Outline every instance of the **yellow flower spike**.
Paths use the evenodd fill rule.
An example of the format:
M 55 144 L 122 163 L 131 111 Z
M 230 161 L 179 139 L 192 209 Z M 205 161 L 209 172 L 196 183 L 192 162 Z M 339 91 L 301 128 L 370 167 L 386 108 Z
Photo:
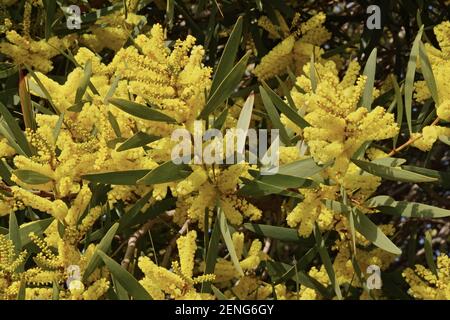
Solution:
M 184 276 L 188 278 L 192 278 L 193 274 L 194 263 L 195 255 L 197 248 L 196 242 L 197 234 L 195 230 L 188 232 L 185 236 L 181 236 L 181 237 L 177 239 L 177 243 L 180 259 L 180 265 L 181 271 Z

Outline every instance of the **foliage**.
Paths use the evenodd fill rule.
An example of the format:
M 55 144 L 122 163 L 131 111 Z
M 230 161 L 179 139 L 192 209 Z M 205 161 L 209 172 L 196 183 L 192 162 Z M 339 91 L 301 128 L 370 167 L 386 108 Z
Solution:
M 448 1 L 380 1 L 382 30 L 371 30 L 364 26 L 370 1 L 272 1 L 102 0 L 92 1 L 0 0 L 0 193 L 0 299 L 305 299 L 450 299 L 449 272 L 449 204 L 450 78 L 450 23 Z M 199 120 L 203 129 L 214 128 L 223 133 L 233 129 L 279 129 L 281 142 L 277 152 L 280 164 L 277 174 L 265 175 L 264 161 L 214 164 L 174 164 L 172 154 L 177 142 L 170 138 L 176 129 L 186 129 L 195 137 Z M 81 28 L 68 28 L 67 6 L 75 4 L 81 8 Z M 382 287 L 370 287 L 370 266 L 381 268 Z M 201 147 L 217 150 L 218 139 L 203 140 Z M 232 144 L 233 154 L 242 152 Z

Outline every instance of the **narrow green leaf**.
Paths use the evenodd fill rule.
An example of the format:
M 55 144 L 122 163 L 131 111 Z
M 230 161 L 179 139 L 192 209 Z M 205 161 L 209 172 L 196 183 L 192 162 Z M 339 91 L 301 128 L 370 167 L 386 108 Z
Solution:
M 401 91 L 401 90 L 397 81 L 396 77 L 392 75 L 393 76 L 391 76 L 394 87 L 396 99 L 397 109 L 397 124 L 400 129 L 403 122 L 404 105 L 402 96 Z M 396 135 L 393 140 L 393 147 L 395 148 L 397 144 L 398 139 L 398 135 Z
M 427 230 L 425 233 L 425 244 L 424 242 L 425 255 L 428 266 L 432 272 L 436 275 L 438 275 L 437 268 L 434 259 L 433 255 L 432 240 L 431 230 Z
M 26 298 L 26 280 L 24 276 L 22 276 L 20 282 L 19 290 L 18 291 L 17 300 L 25 300 Z
M 116 233 L 120 223 L 115 223 L 108 231 L 97 246 L 95 251 L 88 263 L 84 272 L 83 277 L 83 282 L 87 281 L 88 277 L 98 268 L 102 266 L 102 261 L 98 254 L 99 251 L 106 252 L 110 249 L 112 241 Z
M 84 74 L 80 82 L 76 92 L 75 100 L 74 104 L 78 104 L 81 102 L 83 97 L 86 92 L 90 79 L 92 75 L 92 64 L 91 60 L 88 60 L 85 65 L 84 68 Z
M 279 284 L 284 282 L 288 280 L 288 279 L 292 279 L 296 282 L 296 274 L 298 274 L 298 270 L 302 270 L 306 269 L 309 264 L 310 264 L 317 254 L 318 253 L 317 248 L 318 247 L 314 246 L 305 253 L 304 256 L 299 259 L 293 266 L 286 270 L 284 274 L 278 279 L 275 282 L 275 284 Z
M 219 205 L 218 207 L 218 217 L 220 225 L 220 228 L 222 235 L 224 241 L 230 256 L 234 266 L 238 272 L 241 276 L 245 276 L 239 262 L 234 246 L 231 235 L 225 215 Z
M 114 76 L 114 77 L 111 83 L 111 86 L 108 91 L 106 95 L 105 96 L 104 100 L 105 104 L 108 103 L 109 103 L 109 99 L 113 96 L 117 88 L 118 84 L 120 80 L 120 76 Z
M 110 98 L 109 102 L 123 111 L 141 119 L 156 121 L 161 122 L 176 123 L 176 120 L 153 108 L 134 102 L 123 99 L 115 98 Z
M 15 119 L 4 105 L 0 101 L 0 113 L 2 116 L 10 131 L 13 135 L 12 137 L 12 141 L 17 143 L 20 147 L 20 148 L 27 156 L 31 156 L 32 154 L 30 147 L 24 133 L 23 132 L 20 127 L 17 123 Z M 11 141 L 9 141 L 11 145 Z
M 18 68 L 17 65 L 12 64 L 3 62 L 1 63 L 0 64 L 0 79 L 8 78 L 18 72 Z
M 340 288 L 338 283 L 336 277 L 332 262 L 327 250 L 325 243 L 318 225 L 315 222 L 314 234 L 316 241 L 316 246 L 322 261 L 324 265 L 331 283 L 338 299 L 342 301 L 342 296 Z
M 423 75 L 427 85 L 429 89 L 436 106 L 439 106 L 440 102 L 439 101 L 439 96 L 435 78 L 433 72 L 431 64 L 429 59 L 424 45 L 422 41 L 420 41 L 419 44 L 419 53 L 421 65 L 421 71 Z
M 241 59 L 230 71 L 224 78 L 217 87 L 215 91 L 211 93 L 207 102 L 199 117 L 203 119 L 207 119 L 209 115 L 215 111 L 226 99 L 228 99 L 238 86 L 247 67 L 247 62 L 250 56 L 251 52 L 249 50 Z
M 115 291 L 119 300 L 125 300 L 123 301 L 129 300 L 129 296 L 126 290 L 116 279 L 114 275 L 112 275 L 112 279 Z
M 24 247 L 31 242 L 31 239 L 29 238 L 29 234 L 32 233 L 36 234 L 38 236 L 42 235 L 45 230 L 54 220 L 53 216 L 52 218 L 49 218 L 35 221 L 27 223 L 21 225 L 19 229 L 20 235 L 20 241 L 23 247 Z
M 43 0 L 43 3 L 46 15 L 45 18 L 45 39 L 47 40 L 51 37 L 52 33 L 52 26 L 54 21 L 54 17 L 56 12 L 56 1 L 50 0 Z
M 377 58 L 377 48 L 374 48 L 370 55 L 368 59 L 363 73 L 367 78 L 360 106 L 367 108 L 370 111 L 372 107 L 373 99 L 373 93 L 375 81 L 376 72 Z
M 31 170 L 22 169 L 18 169 L 13 171 L 14 175 L 15 175 L 22 181 L 28 184 L 36 185 L 37 184 L 44 184 L 52 180 L 51 178 L 46 176 L 42 174 Z
M 56 143 L 57 140 L 59 135 L 64 119 L 64 113 L 61 113 L 59 116 L 58 120 L 53 130 L 53 138 Z
M 311 125 L 299 115 L 298 111 L 289 105 L 282 99 L 264 82 L 263 81 L 263 86 L 272 101 L 279 111 L 282 113 L 295 124 L 300 128 L 304 129 L 305 128 Z
M 59 300 L 60 295 L 59 294 L 60 291 L 58 285 L 57 281 L 53 281 L 53 287 L 52 296 L 52 300 Z
M 215 269 L 216 264 L 219 251 L 218 248 L 221 234 L 220 223 L 219 219 L 216 219 L 212 230 L 211 237 L 209 241 L 207 252 L 205 264 L 205 269 L 204 274 L 213 274 Z M 202 292 L 210 292 L 210 289 L 212 289 L 212 285 L 209 283 L 205 283 L 202 287 Z
M 225 78 L 230 72 L 234 64 L 238 52 L 239 46 L 241 40 L 243 25 L 243 17 L 239 16 L 232 30 L 225 46 L 222 54 L 216 69 L 213 80 L 211 86 L 211 92 L 215 92 L 219 85 Z
M 81 177 L 92 182 L 108 184 L 117 185 L 135 185 L 139 179 L 143 178 L 147 174 L 151 171 L 147 169 L 141 170 L 117 171 L 112 172 L 108 172 L 92 174 L 87 174 Z
M 440 137 L 439 135 L 439 140 L 445 144 L 449 146 L 450 146 L 450 138 L 449 136 L 445 136 L 441 135 Z
M 122 230 L 126 228 L 127 227 L 132 226 L 132 222 L 136 217 L 137 215 L 141 214 L 141 210 L 149 201 L 152 195 L 153 191 L 150 191 L 146 194 L 135 203 L 121 218 L 119 222 L 119 228 Z
M 299 194 L 285 190 L 288 188 L 293 188 L 304 187 L 304 188 L 316 186 L 315 182 L 311 180 L 293 177 L 284 176 L 280 175 L 272 176 L 266 175 L 268 176 L 263 176 L 259 179 L 250 180 L 248 183 L 243 179 L 245 183 L 243 187 L 239 189 L 238 194 L 256 197 L 261 197 L 273 194 L 278 194 L 298 198 L 302 198 Z M 288 178 L 287 180 L 283 178 Z
M 295 242 L 307 244 L 311 242 L 310 239 L 304 238 L 299 236 L 298 230 L 294 229 L 275 226 L 269 225 L 250 223 L 245 223 L 243 226 L 248 230 L 257 234 L 258 235 L 278 240 L 288 242 Z
M 106 255 L 103 251 L 99 250 L 98 254 L 101 258 L 112 274 L 115 278 L 129 294 L 137 300 L 152 300 L 151 296 L 148 293 L 142 286 L 128 271 L 123 268 L 115 261 Z
M 271 99 L 265 89 L 261 86 L 259 88 L 262 100 L 265 108 L 271 121 L 273 126 L 280 131 L 280 136 L 281 140 L 284 144 L 284 145 L 288 146 L 292 143 L 290 143 L 290 138 L 286 130 L 285 126 L 281 123 L 280 116 L 277 111 Z
M 411 51 L 407 69 L 406 77 L 405 82 L 405 110 L 408 127 L 411 134 L 412 132 L 412 107 L 414 86 L 414 82 L 417 64 L 417 60 L 419 55 L 419 49 L 424 27 L 422 26 L 419 31 L 416 37 Z
M 147 134 L 148 133 L 143 132 L 139 132 L 134 135 L 121 144 L 116 150 L 120 152 L 121 151 L 129 150 L 135 148 L 137 148 L 145 146 L 150 143 L 158 140 L 162 138 L 161 137 Z
M 310 72 L 309 76 L 313 92 L 317 92 L 316 91 L 318 85 L 318 82 L 317 71 L 315 67 L 315 61 L 314 52 L 311 56 L 310 65 Z
M 213 285 L 211 285 L 211 288 L 214 294 L 218 300 L 228 300 L 226 296 L 216 287 Z
M 153 169 L 147 174 L 142 178 L 137 181 L 138 184 L 143 184 L 147 185 L 165 183 L 183 179 L 190 175 L 192 172 L 189 165 L 185 164 L 180 164 L 178 165 L 170 160 Z
M 360 160 L 352 159 L 352 162 L 365 171 L 388 180 L 396 181 L 409 182 L 419 183 L 420 182 L 433 182 L 438 180 L 438 179 L 426 176 L 405 170 L 398 168 L 381 165 L 371 162 Z
M 356 208 L 352 208 L 340 202 L 331 200 L 323 200 L 324 204 L 331 210 L 344 214 L 348 217 L 351 212 L 354 211 L 354 223 L 356 230 L 364 236 L 368 240 L 378 247 L 386 251 L 397 255 L 401 255 L 401 250 L 382 232 L 380 228 L 376 225 L 363 213 Z
M 396 216 L 399 216 L 411 218 L 432 218 L 434 219 L 450 217 L 450 210 L 440 208 L 425 204 L 413 202 L 403 201 L 396 201 L 392 198 L 388 196 L 377 196 L 370 199 L 364 204 L 372 208 L 376 208 L 384 213 Z
M 16 256 L 17 255 L 18 255 L 22 249 L 22 245 L 20 235 L 20 231 L 18 223 L 14 212 L 11 212 L 9 216 L 9 232 L 8 236 L 9 240 L 11 240 L 14 246 Z

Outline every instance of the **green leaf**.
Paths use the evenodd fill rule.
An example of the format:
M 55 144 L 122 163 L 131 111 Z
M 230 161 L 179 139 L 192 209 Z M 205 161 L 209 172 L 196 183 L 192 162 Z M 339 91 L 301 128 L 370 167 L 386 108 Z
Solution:
M 248 230 L 257 234 L 258 235 L 278 240 L 288 242 L 297 242 L 305 244 L 309 244 L 311 241 L 307 238 L 300 237 L 297 229 L 293 229 L 269 225 L 250 223 L 245 223 L 243 226 Z
M 222 55 L 217 66 L 211 86 L 211 92 L 215 92 L 215 91 L 225 78 L 230 72 L 234 64 L 238 52 L 239 46 L 241 40 L 243 25 L 243 18 L 241 15 L 237 20 L 224 48 Z
M 315 67 L 315 61 L 314 52 L 311 56 L 310 65 L 310 69 L 309 76 L 313 92 L 317 92 L 316 91 L 318 85 L 318 82 L 317 71 Z
M 14 246 L 16 256 L 17 255 L 18 255 L 22 249 L 22 245 L 20 235 L 20 229 L 14 212 L 11 212 L 9 216 L 9 232 L 8 236 L 9 240 L 11 240 Z
M 225 215 L 219 205 L 218 207 L 218 216 L 220 227 L 221 233 L 226 246 L 231 258 L 233 264 L 236 269 L 241 276 L 245 276 L 239 262 L 234 246 L 231 235 Z
M 448 136 L 441 135 L 440 137 L 439 135 L 439 140 L 445 144 L 449 146 L 450 146 L 450 137 Z
M 403 122 L 403 118 L 404 108 L 403 100 L 400 87 L 395 76 L 392 76 L 392 80 L 394 87 L 396 99 L 397 107 L 397 124 L 400 129 Z M 393 140 L 394 144 L 394 148 L 396 147 L 398 139 L 398 135 L 396 135 Z
M 12 135 L 10 136 L 5 136 L 12 147 L 15 142 L 21 149 L 16 151 L 27 156 L 31 156 L 32 154 L 30 147 L 24 133 L 20 127 L 17 123 L 15 119 L 4 105 L 0 101 L 0 113 L 7 127 Z M 3 132 L 2 133 L 4 136 Z
M 119 223 L 115 223 L 108 231 L 97 246 L 95 251 L 88 263 L 84 272 L 83 277 L 83 282 L 87 281 L 88 277 L 98 268 L 102 266 L 101 262 L 103 262 L 98 254 L 99 251 L 106 252 L 110 249 L 112 241 L 119 227 Z
M 239 116 L 238 121 L 236 127 L 239 130 L 243 130 L 246 134 L 248 130 L 250 125 L 251 119 L 254 103 L 254 95 L 255 94 L 251 93 L 244 104 Z
M 119 282 L 118 282 L 114 276 L 113 274 L 112 277 L 112 278 L 114 289 L 119 300 L 129 300 L 129 296 L 127 292 Z
M 44 184 L 52 180 L 51 178 L 46 176 L 42 174 L 31 170 L 22 169 L 18 169 L 13 171 L 14 175 L 15 175 L 22 181 L 28 184 L 36 185 L 37 184 Z
M 83 97 L 86 92 L 90 79 L 92 75 L 92 64 L 91 60 L 89 60 L 85 63 L 84 70 L 84 74 L 80 82 L 76 92 L 74 104 L 78 104 L 83 101 L 82 100 Z
M 110 98 L 109 102 L 123 111 L 134 116 L 142 119 L 155 121 L 162 122 L 172 123 L 176 123 L 176 120 L 153 108 L 134 102 L 123 99 L 115 98 Z
M 263 104 L 274 127 L 280 131 L 280 136 L 281 140 L 284 144 L 284 145 L 288 146 L 292 143 L 290 143 L 290 138 L 286 130 L 285 126 L 281 123 L 280 116 L 277 111 L 273 103 L 265 89 L 261 86 L 259 88 Z
M 108 121 L 109 121 L 114 132 L 116 136 L 116 137 L 121 138 L 122 136 L 121 132 L 120 127 L 115 116 L 109 111 L 108 112 Z
M 377 48 L 374 48 L 370 55 L 368 59 L 363 73 L 367 78 L 360 106 L 367 108 L 370 111 L 372 107 L 373 99 L 373 92 L 375 81 L 376 70 L 377 60 Z
M 53 283 L 52 300 L 59 300 L 60 295 L 59 294 L 60 290 L 59 289 L 57 281 L 54 280 Z
M 144 170 L 139 170 L 119 171 L 90 174 L 83 175 L 82 178 L 88 180 L 92 182 L 108 184 L 117 185 L 135 185 L 139 179 L 143 178 L 147 174 L 151 171 L 147 169 L 142 169 Z
M 106 95 L 105 96 L 104 100 L 105 104 L 109 103 L 109 99 L 113 96 L 117 88 L 118 84 L 120 80 L 120 76 L 114 76 L 114 77 L 111 83 L 111 86 L 108 91 Z
M 414 86 L 414 82 L 417 64 L 417 60 L 419 55 L 420 42 L 422 37 L 424 27 L 422 26 L 419 31 L 416 37 L 411 51 L 407 69 L 406 77 L 405 82 L 405 110 L 408 127 L 411 134 L 412 132 L 412 107 Z
M 131 226 L 132 221 L 136 218 L 137 215 L 141 214 L 141 209 L 147 204 L 151 197 L 153 192 L 153 191 L 154 190 L 150 191 L 137 201 L 135 203 L 121 218 L 119 222 L 121 231 L 127 227 Z
M 50 104 L 55 112 L 59 115 L 59 111 L 56 107 L 50 94 L 34 71 L 29 66 L 25 65 L 29 73 L 33 78 L 37 85 L 37 86 L 32 82 L 28 82 L 28 83 L 30 90 L 34 92 L 40 97 L 47 99 Z
M 425 244 L 424 242 L 425 255 L 428 266 L 432 272 L 436 275 L 438 275 L 437 267 L 436 266 L 433 255 L 432 240 L 431 230 L 427 230 L 425 233 Z
M 199 117 L 203 119 L 207 119 L 209 115 L 215 111 L 224 101 L 230 97 L 230 96 L 238 86 L 247 67 L 247 62 L 251 54 L 249 50 L 241 59 L 231 70 L 226 76 L 220 83 L 215 91 L 211 93 L 207 102 Z
M 264 82 L 263 81 L 263 86 L 272 101 L 279 111 L 282 113 L 295 124 L 300 128 L 304 129 L 305 128 L 311 125 L 299 115 L 297 110 L 290 106 L 282 99 Z
M 45 230 L 54 220 L 53 216 L 52 218 L 49 218 L 35 221 L 27 223 L 21 225 L 19 229 L 20 235 L 20 241 L 23 247 L 30 243 L 31 239 L 29 238 L 29 234 L 32 232 L 38 236 L 42 235 L 42 234 Z
M 48 0 L 43 0 L 43 3 L 46 14 L 45 19 L 45 39 L 47 40 L 51 37 L 52 33 L 52 26 L 54 21 L 54 17 L 56 12 L 56 1 Z
M 259 179 L 251 180 L 247 181 L 243 179 L 245 183 L 243 187 L 239 189 L 238 194 L 256 197 L 260 197 L 269 195 L 274 194 L 278 194 L 298 198 L 302 198 L 300 194 L 288 191 L 287 188 L 306 187 L 311 187 L 316 184 L 311 180 L 299 178 L 278 175 L 276 176 L 263 176 Z M 285 180 L 286 177 L 294 180 Z
M 322 261 L 324 265 L 331 283 L 334 290 L 338 299 L 342 301 L 342 296 L 340 288 L 338 283 L 336 277 L 332 262 L 327 250 L 325 243 L 318 225 L 315 222 L 314 234 L 316 241 L 316 246 Z
M 424 45 L 422 41 L 420 41 L 419 44 L 419 53 L 421 65 L 421 70 L 432 97 L 437 107 L 439 104 L 439 98 L 438 91 L 435 78 L 433 72 L 431 64 L 429 59 Z
M 344 214 L 348 217 L 354 210 L 354 223 L 356 230 L 364 236 L 368 240 L 378 247 L 388 252 L 398 255 L 400 255 L 402 251 L 382 232 L 380 228 L 376 225 L 363 213 L 356 208 L 352 208 L 340 202 L 332 200 L 324 200 L 326 207 L 333 211 L 338 212 Z
M 211 237 L 209 241 L 207 252 L 205 264 L 205 269 L 204 274 L 213 274 L 215 269 L 216 264 L 219 251 L 218 249 L 220 238 L 221 232 L 219 219 L 216 219 L 214 225 L 212 232 Z M 205 283 L 202 287 L 202 292 L 210 292 L 210 287 L 212 290 L 212 285 L 209 283 Z
M 366 205 L 372 208 L 376 208 L 384 213 L 396 216 L 399 216 L 411 218 L 433 218 L 433 219 L 450 217 L 450 210 L 445 209 L 436 207 L 429 205 L 420 203 L 403 201 L 396 201 L 392 198 L 388 196 L 377 196 L 366 201 Z
M 228 110 L 230 110 L 226 107 L 215 120 L 213 124 L 213 128 L 216 129 L 221 130 L 226 120 L 228 115 Z
M 285 165 L 279 166 L 278 174 L 283 175 L 297 177 L 302 178 L 311 177 L 322 171 L 327 168 L 331 164 L 319 165 L 311 158 L 306 159 L 298 160 Z
M 112 274 L 115 278 L 126 291 L 133 297 L 137 300 L 152 300 L 151 296 L 148 293 L 142 286 L 128 271 L 123 268 L 115 261 L 106 255 L 103 251 L 99 250 L 98 254 L 101 258 Z
M 56 143 L 57 140 L 59 135 L 64 119 L 64 113 L 61 113 L 59 116 L 58 120 L 54 128 L 53 129 L 53 138 Z
M 410 171 L 420 174 L 438 179 L 438 183 L 443 187 L 446 188 L 450 188 L 450 171 L 439 171 L 426 168 L 407 165 L 402 167 L 405 168 L 403 169 Z
M 166 162 L 153 169 L 147 174 L 142 178 L 137 181 L 137 183 L 146 185 L 155 184 L 165 183 L 183 179 L 189 176 L 192 172 L 189 165 L 185 164 L 180 164 L 178 165 L 170 160 Z
M 166 24 L 167 24 L 169 29 L 172 29 L 173 25 L 174 15 L 174 5 L 175 1 L 173 0 L 167 0 L 166 15 Z
M 211 285 L 211 288 L 214 294 L 218 300 L 228 300 L 228 299 L 218 288 L 213 285 Z
M 361 160 L 352 159 L 352 162 L 365 171 L 388 180 L 406 182 L 411 182 L 415 183 L 424 182 L 432 182 L 437 181 L 437 179 L 412 172 L 405 170 L 399 168 L 386 166 Z
M 18 72 L 18 68 L 17 65 L 12 64 L 3 62 L 1 63 L 0 64 L 0 79 L 2 79 L 10 77 L 12 75 L 13 75 Z
M 20 282 L 19 290 L 18 291 L 17 300 L 25 300 L 26 298 L 26 287 L 27 285 L 26 280 L 24 276 L 22 276 Z
M 118 152 L 123 151 L 141 147 L 145 146 L 150 143 L 158 140 L 162 138 L 161 137 L 147 134 L 148 133 L 143 132 L 139 132 L 134 135 L 121 144 L 117 149 Z
M 296 274 L 298 274 L 298 270 L 302 270 L 306 269 L 309 264 L 310 264 L 317 254 L 318 253 L 316 245 L 310 249 L 292 266 L 288 269 L 276 280 L 275 279 L 275 284 L 285 283 L 284 282 L 290 279 L 297 281 L 296 278 Z

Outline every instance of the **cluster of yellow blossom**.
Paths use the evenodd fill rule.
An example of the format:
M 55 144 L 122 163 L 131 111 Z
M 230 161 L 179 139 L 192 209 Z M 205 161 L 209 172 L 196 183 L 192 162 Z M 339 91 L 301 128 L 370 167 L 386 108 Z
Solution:
M 442 254 L 437 259 L 437 274 L 421 265 L 416 265 L 414 270 L 409 268 L 404 271 L 403 274 L 410 287 L 409 294 L 418 299 L 431 300 L 450 300 L 450 258 L 446 255 Z
M 439 119 L 446 121 L 450 121 L 450 91 L 447 87 L 450 80 L 450 76 L 448 71 L 450 68 L 450 51 L 449 47 L 450 27 L 450 21 L 445 21 L 434 28 L 435 35 L 439 43 L 440 49 L 434 47 L 428 43 L 425 44 L 425 49 L 430 61 L 432 71 L 434 76 L 439 99 L 436 106 Z M 415 141 L 411 145 L 423 151 L 429 151 L 440 136 L 450 137 L 450 128 L 445 127 L 434 124 L 433 125 L 425 126 L 420 133 L 413 133 L 411 138 Z M 418 81 L 416 84 L 416 92 L 415 96 L 417 101 L 422 103 L 427 99 L 431 98 L 431 94 L 425 81 Z
M 280 25 L 275 25 L 268 17 L 264 16 L 259 19 L 258 24 L 269 32 L 271 37 L 283 40 L 277 45 L 266 55 L 261 60 L 260 64 L 257 65 L 253 72 L 260 80 L 265 80 L 286 73 L 288 68 L 296 72 L 296 74 L 300 74 L 305 63 L 309 61 L 312 55 L 316 55 L 319 59 L 323 52 L 319 47 L 331 37 L 331 33 L 329 33 L 323 25 L 326 19 L 325 13 L 319 13 L 311 18 L 300 26 L 296 26 L 301 16 L 297 14 L 290 29 L 280 13 L 277 11 L 277 19 Z

